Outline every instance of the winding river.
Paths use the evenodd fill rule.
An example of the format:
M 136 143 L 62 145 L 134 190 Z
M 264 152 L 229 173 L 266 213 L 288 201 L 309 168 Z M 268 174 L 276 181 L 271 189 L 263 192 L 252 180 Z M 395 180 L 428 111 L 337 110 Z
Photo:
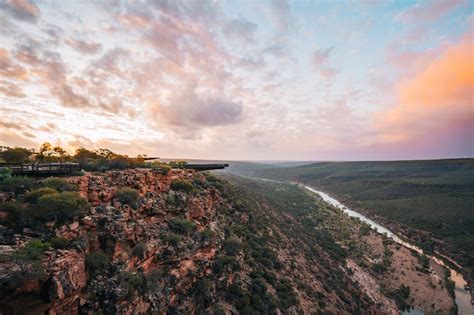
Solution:
M 393 232 L 365 216 L 345 206 L 337 200 L 325 193 L 317 190 L 309 186 L 303 185 L 304 188 L 319 195 L 324 201 L 342 210 L 351 217 L 359 218 L 362 221 L 367 223 L 380 234 L 385 234 L 396 242 L 403 246 L 413 250 L 421 254 L 424 251 L 420 248 L 403 240 Z M 441 260 L 436 257 L 426 255 L 439 264 L 447 268 L 450 272 L 450 278 L 455 282 L 455 301 L 458 307 L 458 315 L 474 315 L 474 309 L 471 303 L 471 297 L 469 293 L 465 288 L 467 284 L 466 280 L 464 279 L 462 275 L 448 266 Z

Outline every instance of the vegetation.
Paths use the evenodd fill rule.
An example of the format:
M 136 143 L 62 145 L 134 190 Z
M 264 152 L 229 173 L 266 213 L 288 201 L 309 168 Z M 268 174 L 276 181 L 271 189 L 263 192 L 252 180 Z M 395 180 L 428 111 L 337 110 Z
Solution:
M 4 179 L 0 182 L 0 190 L 9 192 L 13 192 L 17 197 L 18 195 L 26 192 L 33 187 L 33 182 L 30 178 L 26 177 L 18 176 L 11 176 L 13 177 L 8 177 Z
M 473 213 L 474 195 L 474 159 L 454 159 L 450 160 L 363 162 L 324 162 L 288 167 L 260 166 L 254 164 L 250 175 L 286 181 L 297 180 L 330 192 L 353 207 L 384 217 L 390 222 L 401 223 L 412 229 L 406 229 L 408 236 L 414 239 L 426 251 L 433 253 L 433 249 L 442 247 L 446 252 L 464 265 L 474 269 L 474 217 Z M 449 244 L 453 250 L 444 247 L 443 243 L 435 242 L 432 237 L 419 236 L 417 229 L 427 232 L 431 235 Z
M 36 281 L 41 280 L 45 280 L 47 276 L 41 262 L 44 252 L 50 248 L 50 244 L 37 239 L 33 239 L 27 243 L 24 247 L 19 249 L 9 256 L 2 257 L 2 260 L 6 260 L 16 265 L 17 268 L 13 274 L 11 281 L 8 285 L 15 289 L 23 282 L 34 280 Z
M 51 238 L 49 242 L 50 242 L 52 248 L 53 247 L 55 249 L 65 249 L 69 245 L 69 241 L 66 239 L 62 237 L 55 237 Z
M 193 189 L 193 185 L 191 181 L 183 179 L 174 179 L 171 184 L 171 188 L 174 190 L 178 191 L 191 192 Z
M 138 257 L 139 259 L 143 259 L 145 255 L 146 251 L 146 244 L 143 242 L 139 242 L 141 243 L 136 244 L 132 250 L 132 255 Z
M 75 187 L 68 182 L 65 178 L 52 177 L 48 177 L 48 178 L 44 180 L 41 182 L 41 186 L 45 187 L 46 188 L 50 188 L 60 192 L 76 190 L 76 187 Z
M 107 255 L 102 251 L 98 251 L 91 253 L 86 256 L 86 268 L 89 274 L 93 275 L 102 273 L 108 265 L 109 261 L 109 259 Z
M 170 220 L 169 225 L 170 229 L 178 233 L 182 234 L 186 234 L 194 230 L 195 228 L 195 224 L 185 219 L 179 218 L 174 218 Z
M 75 217 L 83 215 L 89 208 L 88 201 L 79 195 L 79 194 L 71 192 L 65 192 L 58 194 L 51 194 L 43 196 L 37 200 L 38 219 L 44 222 L 49 221 L 54 221 L 61 224 Z
M 38 200 L 40 198 L 44 196 L 54 194 L 58 194 L 59 192 L 55 189 L 47 187 L 43 187 L 45 188 L 39 188 L 29 192 L 25 195 L 25 200 L 32 203 L 36 203 Z
M 137 203 L 139 195 L 138 191 L 130 188 L 124 187 L 125 188 L 121 188 L 115 192 L 115 197 L 123 204 L 127 204 L 131 206 L 132 208 L 136 209 L 137 207 Z

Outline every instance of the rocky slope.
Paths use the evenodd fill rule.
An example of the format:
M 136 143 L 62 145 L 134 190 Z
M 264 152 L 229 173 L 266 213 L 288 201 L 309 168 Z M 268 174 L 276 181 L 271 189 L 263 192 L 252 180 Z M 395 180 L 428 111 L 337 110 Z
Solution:
M 4 244 L 1 249 L 3 258 L 0 264 L 0 313 L 5 314 L 21 313 L 42 314 L 183 314 L 270 314 L 274 313 L 295 314 L 331 313 L 336 314 L 398 314 L 397 303 L 411 304 L 429 313 L 450 313 L 453 303 L 447 293 L 445 280 L 440 276 L 435 281 L 415 257 L 371 232 L 360 233 L 361 225 L 345 217 L 296 188 L 260 186 L 253 182 L 233 180 L 233 184 L 210 175 L 182 170 L 173 170 L 167 174 L 145 169 L 123 170 L 67 178 L 91 206 L 88 210 L 63 222 L 46 222 L 40 226 L 28 226 L 15 235 L 10 226 L 1 228 Z M 124 202 L 117 192 L 125 187 L 138 191 L 137 201 Z M 385 256 L 395 257 L 384 271 L 372 269 L 374 264 L 383 260 Z M 411 286 L 413 294 L 404 299 L 397 296 L 401 284 Z M 13 199 L 23 200 L 21 195 L 3 194 L 3 202 Z M 270 196 L 268 192 L 276 189 L 276 196 Z M 426 294 L 436 297 L 427 302 Z M 13 214 L 2 213 L 3 220 Z

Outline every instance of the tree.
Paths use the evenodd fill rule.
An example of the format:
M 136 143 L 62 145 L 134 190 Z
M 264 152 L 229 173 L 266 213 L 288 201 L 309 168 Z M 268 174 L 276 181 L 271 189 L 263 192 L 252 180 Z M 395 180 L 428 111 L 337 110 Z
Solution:
M 16 148 L 9 148 L 6 150 L 2 152 L 0 152 L 0 157 L 7 162 L 15 162 L 22 163 L 28 161 L 33 153 L 32 151 L 24 148 L 14 147 Z
M 13 281 L 9 284 L 14 287 L 18 287 L 23 281 L 30 280 L 45 280 L 47 275 L 41 262 L 42 257 L 44 252 L 49 249 L 49 243 L 45 243 L 37 239 L 35 239 L 30 241 L 22 248 L 14 252 L 14 253 L 6 259 L 13 263 L 18 267 L 13 274 Z
M 39 161 L 44 162 L 54 162 L 63 161 L 67 159 L 69 159 L 69 155 L 67 153 L 62 147 L 58 146 L 53 147 L 50 143 L 46 142 L 45 141 L 40 148 L 39 152 L 36 157 Z

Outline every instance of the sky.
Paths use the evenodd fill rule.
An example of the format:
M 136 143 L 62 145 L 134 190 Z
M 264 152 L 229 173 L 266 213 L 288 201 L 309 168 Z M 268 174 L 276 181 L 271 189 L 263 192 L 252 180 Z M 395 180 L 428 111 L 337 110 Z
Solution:
M 390 1 L 367 0 L 351 1 L 222 0 L 64 1 L 0 0 L 0 145 L 36 148 L 46 141 L 72 152 L 82 146 L 90 149 L 107 148 L 120 154 L 205 159 L 248 160 L 376 160 L 474 157 L 474 21 L 472 0 Z

